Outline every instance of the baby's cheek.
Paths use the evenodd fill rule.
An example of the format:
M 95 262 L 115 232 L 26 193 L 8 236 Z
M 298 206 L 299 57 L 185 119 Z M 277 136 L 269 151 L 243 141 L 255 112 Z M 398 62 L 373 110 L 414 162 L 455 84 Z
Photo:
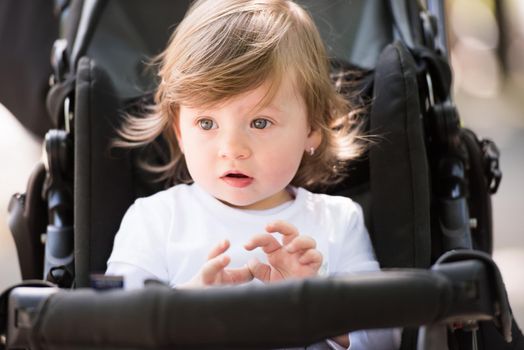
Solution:
M 191 176 L 194 180 L 200 183 L 206 183 L 212 179 L 210 169 L 212 169 L 214 165 L 213 160 L 210 156 L 211 152 L 209 151 L 202 150 L 201 154 L 194 154 L 194 152 L 190 154 L 186 153 L 185 156 L 186 165 Z
M 270 172 L 269 176 L 277 180 L 290 182 L 295 175 L 299 167 L 301 158 L 298 158 L 296 155 L 291 157 L 283 154 L 277 154 L 273 160 L 268 164 L 270 164 L 267 170 Z M 283 153 L 281 149 L 280 153 Z M 275 152 L 278 153 L 278 151 Z

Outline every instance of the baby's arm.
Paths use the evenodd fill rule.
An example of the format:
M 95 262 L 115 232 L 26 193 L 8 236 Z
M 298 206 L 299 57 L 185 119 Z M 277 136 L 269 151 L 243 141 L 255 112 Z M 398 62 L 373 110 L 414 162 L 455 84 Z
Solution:
M 208 256 L 208 259 L 197 274 L 188 282 L 179 286 L 179 288 L 191 288 L 204 287 L 213 285 L 234 284 L 238 284 L 247 282 L 253 279 L 253 277 L 248 267 L 245 267 L 233 269 L 225 269 L 230 262 L 230 257 L 224 254 L 230 248 L 230 242 L 225 240 L 212 249 Z
M 251 240 L 245 245 L 245 249 L 250 251 L 260 247 L 266 253 L 269 264 L 262 263 L 255 259 L 249 262 L 248 266 L 254 277 L 265 282 L 272 282 L 290 278 L 303 278 L 316 276 L 322 263 L 322 255 L 316 248 L 316 243 L 313 238 L 306 236 L 300 235 L 297 229 L 292 225 L 283 221 L 277 221 L 266 226 L 267 234 L 260 234 L 253 236 Z M 271 233 L 280 233 L 283 237 L 281 245 Z

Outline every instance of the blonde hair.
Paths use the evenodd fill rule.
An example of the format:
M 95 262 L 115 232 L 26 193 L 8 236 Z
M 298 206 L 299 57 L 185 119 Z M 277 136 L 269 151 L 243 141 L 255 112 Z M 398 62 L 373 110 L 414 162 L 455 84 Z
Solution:
M 300 92 L 307 106 L 308 121 L 312 129 L 320 131 L 323 140 L 313 155 L 305 155 L 291 184 L 312 189 L 322 188 L 341 180 L 348 161 L 360 155 L 364 146 L 357 121 L 358 110 L 349 105 L 349 101 L 340 94 L 331 80 L 329 61 L 321 38 L 313 21 L 306 11 L 292 1 L 281 0 L 199 0 L 194 2 L 183 20 L 175 30 L 166 49 L 158 58 L 160 83 L 155 95 L 155 101 L 143 116 L 128 116 L 119 132 L 121 139 L 115 144 L 125 147 L 137 147 L 151 144 L 161 133 L 167 141 L 169 149 L 168 161 L 164 165 L 140 164 L 147 170 L 160 174 L 160 179 L 169 180 L 169 184 L 192 181 L 187 170 L 183 155 L 179 149 L 173 128 L 180 105 L 208 107 L 269 82 L 271 86 L 266 96 L 267 101 L 274 95 L 282 79 L 294 75 L 294 85 Z

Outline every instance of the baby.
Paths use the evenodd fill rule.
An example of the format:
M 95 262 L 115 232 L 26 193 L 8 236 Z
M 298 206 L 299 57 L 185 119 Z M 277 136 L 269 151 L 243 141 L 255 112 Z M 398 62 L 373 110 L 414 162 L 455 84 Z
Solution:
M 354 116 L 357 111 L 336 90 L 330 78 L 330 66 L 320 35 L 308 13 L 290 0 L 200 0 L 195 2 L 175 31 L 167 48 L 160 57 L 160 83 L 149 113 L 145 116 L 129 117 L 121 130 L 120 146 L 135 147 L 152 143 L 161 133 L 169 143 L 170 162 L 162 166 L 145 166 L 177 185 L 149 197 L 138 199 L 127 212 L 115 239 L 113 251 L 109 260 L 107 274 L 125 275 L 127 287 L 138 287 L 147 277 L 163 280 L 175 288 L 192 288 L 257 281 L 268 283 L 289 279 L 379 270 L 359 206 L 352 199 L 310 192 L 343 180 L 347 162 L 361 154 L 363 145 Z M 367 332 L 363 330 L 326 341 L 333 347 L 352 348 L 394 349 L 390 331 Z

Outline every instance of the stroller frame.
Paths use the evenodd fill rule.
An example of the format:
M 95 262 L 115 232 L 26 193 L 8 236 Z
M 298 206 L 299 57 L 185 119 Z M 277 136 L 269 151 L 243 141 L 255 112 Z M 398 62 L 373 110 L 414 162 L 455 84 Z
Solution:
M 412 88 L 422 80 L 428 104 L 421 108 L 424 114 L 432 116 L 431 134 L 434 141 L 427 150 L 440 162 L 420 165 L 432 168 L 435 183 L 420 183 L 416 186 L 429 188 L 445 178 L 449 187 L 439 189 L 443 200 L 436 201 L 442 215 L 437 219 L 440 234 L 438 259 L 429 270 L 431 252 L 427 246 L 410 252 L 414 256 L 407 262 L 394 260 L 377 245 L 377 253 L 383 265 L 393 267 L 415 267 L 419 269 L 398 269 L 360 276 L 305 280 L 257 288 L 226 288 L 198 291 L 174 291 L 156 283 L 134 292 L 117 290 L 102 293 L 90 290 L 67 291 L 56 288 L 36 288 L 50 283 L 29 280 L 3 293 L 2 318 L 6 349 L 55 349 L 67 344 L 68 348 L 169 348 L 177 346 L 187 348 L 253 348 L 302 345 L 348 331 L 371 328 L 425 326 L 418 332 L 418 343 L 414 345 L 414 337 L 403 337 L 403 348 L 448 349 L 449 324 L 463 323 L 464 337 L 471 337 L 469 331 L 479 326 L 478 321 L 493 320 L 500 330 L 499 338 L 511 343 L 513 336 L 523 337 L 513 323 L 503 283 L 496 265 L 490 257 L 491 227 L 487 231 L 488 239 L 471 238 L 466 192 L 454 193 L 467 175 L 462 154 L 461 131 L 450 94 L 451 74 L 447 65 L 445 37 L 435 35 L 444 29 L 442 1 L 428 1 L 428 8 L 437 9 L 435 17 L 423 11 L 421 30 L 417 30 L 419 19 L 419 5 L 414 1 L 388 1 L 390 13 L 395 29 L 394 34 L 403 44 L 396 42 L 381 57 L 387 61 L 395 58 L 412 68 L 403 73 Z M 84 246 L 92 249 L 90 238 L 77 233 L 92 224 L 75 208 L 72 213 L 74 198 L 91 198 L 89 178 L 74 178 L 74 190 L 70 171 L 74 166 L 77 176 L 92 165 L 80 163 L 80 159 L 91 159 L 82 148 L 75 147 L 73 157 L 71 144 L 92 143 L 91 136 L 79 132 L 84 127 L 89 129 L 91 120 L 79 119 L 79 111 L 90 108 L 89 101 L 93 96 L 89 85 L 114 86 L 119 99 L 127 99 L 133 92 L 122 92 L 105 70 L 97 71 L 97 62 L 84 56 L 95 33 L 90 31 L 107 2 L 86 0 L 78 3 L 91 10 L 80 19 L 73 47 L 61 45 L 56 48 L 54 64 L 56 84 L 48 95 L 49 108 L 60 130 L 48 135 L 47 149 L 50 160 L 45 187 L 51 224 L 47 229 L 46 266 L 36 260 L 24 274 L 24 280 L 44 271 L 47 278 L 63 288 L 71 285 L 74 276 L 77 287 L 87 287 L 93 263 L 83 251 Z M 276 331 L 269 339 L 266 332 L 254 332 L 252 328 L 267 329 L 269 320 Z M 485 182 L 495 191 L 500 176 L 496 173 Z M 121 106 L 108 100 L 111 94 L 99 93 L 115 112 Z M 383 160 L 379 151 L 372 148 L 369 159 Z M 371 190 L 371 196 L 379 196 L 383 189 L 379 187 Z M 29 251 L 37 252 L 40 248 L 32 241 Z M 387 124 L 370 124 L 371 129 L 389 126 Z M 389 222 L 375 223 L 373 227 L 387 226 Z M 328 310 L 338 310 L 339 316 L 334 317 Z M 358 314 L 359 319 L 339 315 Z M 346 193 L 352 189 L 343 188 L 335 191 Z M 245 320 L 246 313 L 250 316 L 250 328 Z M 75 260 L 66 260 L 74 250 Z M 181 317 L 177 315 L 195 315 L 199 317 Z M 414 223 L 414 232 L 421 228 Z M 76 227 L 73 241 L 73 223 Z M 205 333 L 206 337 L 194 337 Z

